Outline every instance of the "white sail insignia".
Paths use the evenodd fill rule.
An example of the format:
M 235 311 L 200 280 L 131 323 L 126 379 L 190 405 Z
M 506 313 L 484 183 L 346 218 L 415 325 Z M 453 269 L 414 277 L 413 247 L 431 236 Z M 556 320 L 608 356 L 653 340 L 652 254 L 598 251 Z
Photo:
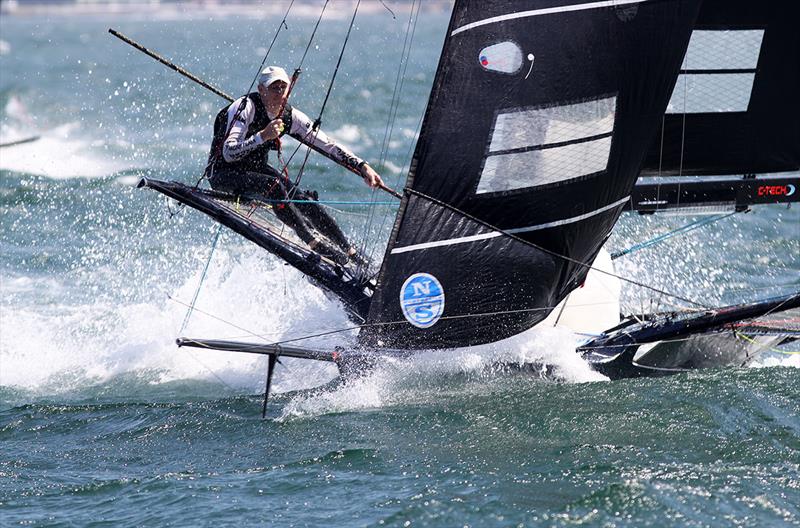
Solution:
M 753 30 L 695 30 L 692 34 L 676 85 L 666 111 L 669 114 L 698 113 L 746 112 L 749 107 L 765 30 L 755 29 Z
M 492 133 L 489 150 L 476 191 L 477 194 L 515 190 L 562 182 L 606 170 L 611 148 L 611 136 L 615 127 L 616 96 L 573 104 L 503 112 L 497 115 Z
M 391 250 L 391 254 L 397 254 L 431 248 L 449 246 L 494 238 L 506 234 L 518 234 L 546 229 L 565 225 L 588 219 L 605 212 L 621 206 L 631 198 L 627 195 L 626 197 L 594 211 L 577 216 L 537 225 L 518 228 L 509 229 L 503 232 L 499 231 L 469 236 L 431 242 L 417 244 L 401 247 L 396 247 Z
M 484 48 L 480 51 L 478 59 L 481 66 L 487 70 L 510 74 L 516 73 L 521 68 L 523 60 L 522 51 L 517 44 L 511 41 L 504 41 Z

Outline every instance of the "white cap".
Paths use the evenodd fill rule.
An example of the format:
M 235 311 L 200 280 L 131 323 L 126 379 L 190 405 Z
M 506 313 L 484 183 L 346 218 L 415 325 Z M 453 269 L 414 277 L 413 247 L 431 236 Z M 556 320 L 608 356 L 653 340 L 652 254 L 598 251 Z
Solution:
M 258 84 L 267 87 L 277 81 L 282 81 L 287 84 L 291 84 L 289 78 L 286 72 L 283 68 L 275 66 L 270 66 L 263 69 L 259 77 Z

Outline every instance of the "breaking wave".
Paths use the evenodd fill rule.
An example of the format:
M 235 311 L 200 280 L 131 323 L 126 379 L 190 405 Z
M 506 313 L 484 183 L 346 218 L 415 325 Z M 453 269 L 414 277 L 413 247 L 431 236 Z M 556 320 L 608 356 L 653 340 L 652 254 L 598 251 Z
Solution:
M 81 125 L 75 121 L 35 135 L 27 135 L 19 129 L 4 127 L 3 134 L 0 143 L 9 143 L 30 138 L 38 139 L 4 148 L 0 161 L 0 169 L 21 173 L 37 175 L 55 179 L 61 179 L 81 177 L 92 178 L 103 177 L 134 168 L 130 163 L 106 153 L 109 144 L 115 148 L 125 147 L 117 142 L 101 140 L 94 141 L 77 137 Z

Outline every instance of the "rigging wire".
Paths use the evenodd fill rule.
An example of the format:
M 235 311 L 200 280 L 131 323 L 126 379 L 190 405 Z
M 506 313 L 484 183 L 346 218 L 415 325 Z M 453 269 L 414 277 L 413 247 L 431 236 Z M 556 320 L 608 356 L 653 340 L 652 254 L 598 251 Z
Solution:
M 218 224 L 213 238 L 210 252 L 206 261 L 197 287 L 195 291 L 191 302 L 180 329 L 179 333 L 183 332 L 188 324 L 193 311 L 201 289 L 206 277 L 214 251 L 221 234 L 222 224 Z
M 421 3 L 414 0 L 411 6 L 405 32 L 403 47 L 398 65 L 390 107 L 387 117 L 387 124 L 384 134 L 379 161 L 380 166 L 384 166 L 387 158 L 395 123 L 397 118 L 408 66 L 419 14 Z M 362 240 L 359 245 L 362 254 L 366 256 L 364 267 L 370 261 L 373 255 L 377 241 L 368 252 L 369 236 L 375 217 L 375 208 L 372 207 L 362 232 Z M 389 213 L 388 211 L 383 214 L 378 233 L 382 231 Z M 402 170 L 398 175 L 395 182 L 396 189 Z M 371 199 L 375 200 L 376 196 L 374 192 Z M 367 270 L 359 270 L 360 273 Z
M 286 344 L 358 330 L 371 327 L 382 327 L 406 323 L 405 320 L 374 323 L 368 323 L 333 329 L 308 335 L 268 343 L 269 346 L 278 346 Z M 527 313 L 554 309 L 556 307 L 542 307 L 540 308 L 532 308 L 458 315 L 454 316 L 443 316 L 440 320 L 451 320 L 501 315 L 511 315 L 519 313 Z M 259 334 L 244 328 L 210 313 L 196 308 L 195 311 L 242 331 L 253 337 L 264 339 L 264 334 Z M 596 348 L 604 348 L 623 347 L 646 344 L 646 342 L 635 342 L 622 345 L 605 345 L 593 347 L 580 347 L 585 349 Z M 760 317 L 765 317 L 769 315 L 791 299 L 790 298 Z M 187 306 L 184 302 L 172 297 L 167 297 L 174 302 Z M 669 342 L 685 340 L 689 338 L 671 339 Z M 254 342 L 253 346 L 263 346 Z
M 737 213 L 737 210 L 729 213 L 705 218 L 692 222 L 681 227 L 663 234 L 659 235 L 644 242 L 638 243 L 623 250 L 611 253 L 611 259 L 615 260 L 621 257 L 652 246 L 675 236 L 685 234 L 701 227 L 715 223 L 731 216 Z
M 380 327 L 401 324 L 408 324 L 405 320 L 392 321 L 375 323 L 367 323 L 334 329 L 314 334 L 297 337 L 271 343 L 269 345 L 280 345 L 320 337 L 371 327 Z M 538 307 L 533 308 L 509 310 L 492 312 L 485 312 L 441 317 L 440 320 L 451 320 L 499 315 L 512 315 L 518 313 L 526 313 L 551 310 L 556 307 Z M 257 333 L 237 325 L 220 317 L 195 307 L 195 311 L 244 332 L 249 336 L 264 339 L 266 335 Z M 168 299 L 184 306 L 189 306 L 185 302 L 168 295 Z
M 681 136 L 680 158 L 678 175 L 679 177 L 683 176 L 683 169 L 685 149 L 685 139 L 687 116 L 687 101 L 689 81 L 687 75 L 684 78 L 683 104 Z M 676 199 L 677 207 L 680 207 L 680 203 L 681 195 L 680 191 L 681 185 L 681 179 L 678 180 Z M 687 71 L 689 68 L 689 54 L 687 48 L 687 53 L 685 59 Z
M 406 192 L 410 193 L 455 212 L 501 235 L 509 237 L 515 240 L 552 256 L 580 266 L 588 270 L 593 270 L 599 273 L 616 278 L 621 281 L 641 287 L 671 298 L 677 299 L 689 304 L 708 310 L 713 308 L 698 302 L 679 295 L 670 293 L 651 286 L 593 266 L 582 261 L 546 248 L 526 240 L 506 231 L 497 228 L 487 223 L 452 205 L 431 197 L 412 189 L 407 189 Z
M 321 125 L 324 112 L 335 82 L 354 24 L 361 2 L 361 0 L 358 0 L 356 5 L 335 67 L 328 86 L 325 97 L 322 104 L 317 118 L 313 123 L 312 129 L 306 136 L 304 140 L 313 133 L 312 143 L 316 139 Z M 303 161 L 301 165 L 294 183 L 293 192 L 296 192 L 301 180 L 312 149 L 311 146 L 307 146 L 307 150 Z M 289 160 L 284 165 L 284 170 L 294 155 L 294 152 Z M 306 50 L 306 54 L 310 45 L 310 41 Z M 305 59 L 305 52 L 302 58 Z M 326 0 L 326 6 L 329 1 Z
M 229 336 L 225 339 L 237 339 L 245 337 L 255 337 L 264 340 L 269 336 L 277 335 L 281 332 L 261 333 L 257 333 L 251 330 L 239 326 L 234 323 L 196 307 L 195 311 L 245 333 L 241 335 Z M 336 327 L 325 330 L 323 334 L 308 336 L 302 336 L 285 341 L 278 342 L 278 344 L 301 340 L 309 339 L 313 337 L 328 335 L 328 332 L 339 333 L 347 331 L 360 329 L 366 327 L 405 323 L 405 320 L 380 323 L 367 323 L 350 327 Z M 473 314 L 458 316 L 448 316 L 444 318 L 470 317 L 479 317 L 493 315 L 500 315 L 548 310 L 552 310 L 558 307 L 556 306 L 513 310 L 502 312 L 492 312 Z M 569 305 L 572 307 L 608 306 L 609 302 L 597 302 L 593 303 L 583 303 Z M 168 295 L 167 299 L 183 306 L 190 306 L 186 302 Z M 597 334 L 585 334 L 596 338 Z
M 191 303 L 183 322 L 179 333 L 183 332 L 188 324 L 204 281 L 217 244 L 222 226 L 220 223 L 217 228 L 205 266 Z M 275 34 L 247 91 L 249 94 L 255 84 L 266 61 L 281 31 L 284 27 L 288 29 L 286 21 L 295 0 L 291 1 L 282 19 L 276 29 Z M 206 177 L 217 156 L 212 156 L 201 177 L 194 187 L 198 187 L 202 179 Z M 248 98 L 244 96 L 231 123 L 235 122 L 240 113 L 243 111 Z
M 321 107 L 318 118 L 315 122 L 316 128 L 320 127 L 322 115 L 326 106 L 342 61 L 343 56 L 346 49 L 357 14 L 360 6 L 361 0 L 358 0 L 346 35 L 333 73 L 327 90 L 326 95 Z
M 400 181 L 404 174 L 408 177 L 412 161 L 412 156 L 416 145 L 416 141 L 410 141 L 404 158 L 405 162 L 396 176 L 394 186 L 395 188 L 400 185 Z M 422 112 L 414 129 L 414 137 L 419 138 L 421 129 L 425 116 L 425 112 Z M 379 228 L 378 233 L 382 232 L 387 220 L 389 220 L 390 212 L 388 211 L 383 214 Z M 372 246 L 368 254 L 369 259 L 373 256 L 378 249 L 378 242 L 377 237 L 373 242 Z M 416 28 L 416 24 L 419 17 L 420 2 L 418 5 L 417 11 L 412 32 L 412 39 Z M 408 51 L 408 57 L 407 61 L 410 60 L 411 44 Z M 403 78 L 407 69 L 407 63 L 403 71 Z
M 665 138 L 665 128 L 666 114 L 662 114 L 662 118 L 660 140 L 659 158 L 658 175 L 658 181 L 656 189 L 656 200 L 657 204 L 660 204 L 661 198 L 661 193 L 662 181 L 661 181 L 663 161 L 663 157 Z M 659 205 L 655 208 L 658 209 Z
M 295 0 L 291 0 L 291 1 L 281 21 L 278 26 L 271 42 L 252 81 L 247 91 L 248 94 L 255 84 L 277 39 L 282 29 L 285 28 L 288 30 L 288 26 L 286 23 L 287 18 L 291 10 Z
M 297 66 L 296 70 L 300 70 L 304 62 L 312 44 L 315 36 L 324 14 L 330 0 L 326 0 L 324 4 L 318 17 L 313 30 L 303 54 L 300 61 Z

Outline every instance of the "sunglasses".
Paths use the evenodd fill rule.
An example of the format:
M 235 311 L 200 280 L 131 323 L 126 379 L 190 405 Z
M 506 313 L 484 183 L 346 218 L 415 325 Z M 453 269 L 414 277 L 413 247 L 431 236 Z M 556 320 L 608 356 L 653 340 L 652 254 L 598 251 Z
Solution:
M 277 93 L 283 93 L 287 87 L 288 86 L 286 83 L 282 82 L 277 82 L 270 84 L 267 88 L 269 91 Z

